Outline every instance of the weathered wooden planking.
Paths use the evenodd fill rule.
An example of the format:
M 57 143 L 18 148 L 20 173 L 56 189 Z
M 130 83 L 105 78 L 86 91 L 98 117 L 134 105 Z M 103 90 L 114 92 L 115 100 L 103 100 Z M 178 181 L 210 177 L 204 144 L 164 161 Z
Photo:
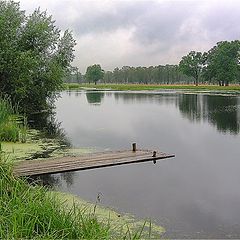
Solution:
M 65 157 L 46 160 L 28 160 L 22 161 L 16 164 L 13 171 L 16 176 L 31 176 L 45 174 L 65 172 L 105 167 L 119 165 L 134 163 L 149 161 L 154 161 L 161 159 L 170 158 L 175 156 L 161 152 L 156 152 L 156 157 L 153 151 L 147 150 L 139 150 L 135 151 L 127 150 L 125 151 L 111 151 L 91 154 L 87 154 L 75 157 Z

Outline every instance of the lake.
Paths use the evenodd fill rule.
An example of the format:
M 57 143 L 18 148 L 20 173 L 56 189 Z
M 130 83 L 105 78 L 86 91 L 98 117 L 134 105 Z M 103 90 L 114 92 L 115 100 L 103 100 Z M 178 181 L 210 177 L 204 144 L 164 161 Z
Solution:
M 240 180 L 240 96 L 232 94 L 219 94 L 180 92 L 173 91 L 147 92 L 82 91 L 64 91 L 56 103 L 56 117 L 73 147 L 80 148 L 89 148 L 98 151 L 120 149 L 131 149 L 131 143 L 136 142 L 138 147 L 160 150 L 164 152 L 175 154 L 175 158 L 157 162 L 157 164 L 145 163 L 53 175 L 57 186 L 62 191 L 72 193 L 94 203 L 99 195 L 101 204 L 110 207 L 122 213 L 130 213 L 140 218 L 150 218 L 156 223 L 165 227 L 167 231 L 164 237 L 175 238 L 240 238 L 240 192 L 239 188 Z

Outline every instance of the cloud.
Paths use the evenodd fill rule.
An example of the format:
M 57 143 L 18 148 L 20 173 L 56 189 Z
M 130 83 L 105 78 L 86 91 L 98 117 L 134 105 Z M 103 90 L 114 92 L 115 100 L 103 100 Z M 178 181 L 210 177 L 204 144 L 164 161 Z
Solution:
M 78 44 L 76 48 L 76 59 L 73 64 L 77 66 L 84 72 L 87 66 L 91 64 L 98 63 L 102 64 L 107 70 L 112 69 L 117 66 L 130 65 L 143 65 L 176 64 L 180 60 L 182 56 L 192 50 L 203 51 L 208 51 L 217 41 L 239 39 L 240 35 L 240 16 L 238 12 L 240 5 L 240 1 L 228 0 L 214 0 L 210 1 L 204 0 L 123 0 L 53 0 L 49 1 L 45 0 L 20 0 L 21 6 L 29 12 L 40 5 L 42 10 L 47 9 L 50 14 L 56 19 L 56 24 L 62 29 L 71 29 L 73 32 Z
M 90 6 L 85 7 L 85 11 L 80 14 L 73 24 L 74 29 L 78 35 L 91 34 L 102 34 L 114 32 L 120 29 L 127 29 L 132 28 L 135 24 L 135 19 L 137 19 L 139 15 L 146 11 L 146 5 L 142 2 L 139 4 L 120 2 L 116 2 L 118 3 L 108 5 L 108 4 L 101 3 L 101 7 L 93 8 Z
M 204 17 L 202 19 L 202 27 L 207 29 L 209 40 L 214 42 L 224 40 L 231 40 L 240 39 L 240 24 L 239 26 L 240 18 L 239 12 L 240 2 L 238 1 L 217 1 L 219 2 L 214 2 L 214 4 L 210 4 L 206 10 L 205 13 Z

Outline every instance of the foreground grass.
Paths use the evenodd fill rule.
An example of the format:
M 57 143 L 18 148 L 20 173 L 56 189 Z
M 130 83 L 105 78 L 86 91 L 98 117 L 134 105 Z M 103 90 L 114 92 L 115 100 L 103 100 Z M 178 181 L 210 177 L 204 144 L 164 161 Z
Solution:
M 201 85 L 197 86 L 193 85 L 163 85 L 151 84 L 147 85 L 143 84 L 99 84 L 95 85 L 93 84 L 89 84 L 65 83 L 63 88 L 68 90 L 75 89 L 89 88 L 102 89 L 106 89 L 117 90 L 121 91 L 128 90 L 138 91 L 145 90 L 156 90 L 167 89 L 178 90 L 182 90 L 207 91 L 240 91 L 240 85 L 221 86 L 215 85 Z
M 12 174 L 10 165 L 5 163 L 1 163 L 0 168 L 0 239 L 36 239 L 40 238 L 55 239 L 110 239 L 109 226 L 106 222 L 105 224 L 99 222 L 94 214 L 84 214 L 84 210 L 74 205 L 69 209 L 66 210 L 64 201 L 60 201 L 55 194 L 47 191 L 44 187 L 36 186 L 30 186 L 25 180 L 19 179 L 15 179 Z
M 66 200 L 66 205 L 70 207 L 72 206 L 72 204 L 78 205 L 78 204 L 86 209 L 86 212 L 95 212 L 98 220 L 102 222 L 109 220 L 108 222 L 110 229 L 111 234 L 111 238 L 116 239 L 120 239 L 124 238 L 133 239 L 139 238 L 146 239 L 152 238 L 153 239 L 159 239 L 165 232 L 164 228 L 155 224 L 155 223 L 150 220 L 146 221 L 146 220 L 139 219 L 129 214 L 121 214 L 117 212 L 110 208 L 108 208 L 88 202 L 75 196 L 71 194 L 64 193 L 58 192 L 54 193 L 62 199 Z
M 117 216 L 117 213 L 111 211 L 111 215 L 115 215 L 115 219 L 110 218 L 110 212 L 107 212 L 93 204 L 89 205 L 81 201 L 70 195 L 54 192 L 38 185 L 29 185 L 26 180 L 14 177 L 12 173 L 12 165 L 1 158 L 0 159 L 0 239 L 132 239 L 149 238 L 159 236 L 164 232 L 164 229 L 156 226 L 150 222 L 137 222 L 137 224 L 130 226 L 127 224 L 130 218 Z M 154 236 L 151 232 L 155 232 Z M 124 220 L 122 223 L 121 218 Z

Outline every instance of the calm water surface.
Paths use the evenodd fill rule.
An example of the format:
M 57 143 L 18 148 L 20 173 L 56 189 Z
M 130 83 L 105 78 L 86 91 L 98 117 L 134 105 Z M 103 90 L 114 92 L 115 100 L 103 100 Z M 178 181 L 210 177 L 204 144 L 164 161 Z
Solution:
M 155 165 L 151 163 L 146 163 L 69 173 L 52 175 L 61 190 L 75 194 L 86 200 L 95 202 L 99 193 L 101 197 L 101 204 L 112 207 L 120 212 L 131 213 L 138 217 L 145 218 L 150 218 L 167 229 L 167 238 L 240 238 L 240 140 L 240 97 L 232 95 L 189 94 L 170 92 L 147 92 L 141 93 L 119 92 L 91 92 L 63 92 L 57 103 L 57 117 L 71 142 L 74 147 L 85 147 L 97 150 L 124 149 L 130 148 L 132 142 L 137 142 L 138 146 L 145 148 L 157 149 L 170 153 L 176 154 L 175 158 L 159 162 Z

